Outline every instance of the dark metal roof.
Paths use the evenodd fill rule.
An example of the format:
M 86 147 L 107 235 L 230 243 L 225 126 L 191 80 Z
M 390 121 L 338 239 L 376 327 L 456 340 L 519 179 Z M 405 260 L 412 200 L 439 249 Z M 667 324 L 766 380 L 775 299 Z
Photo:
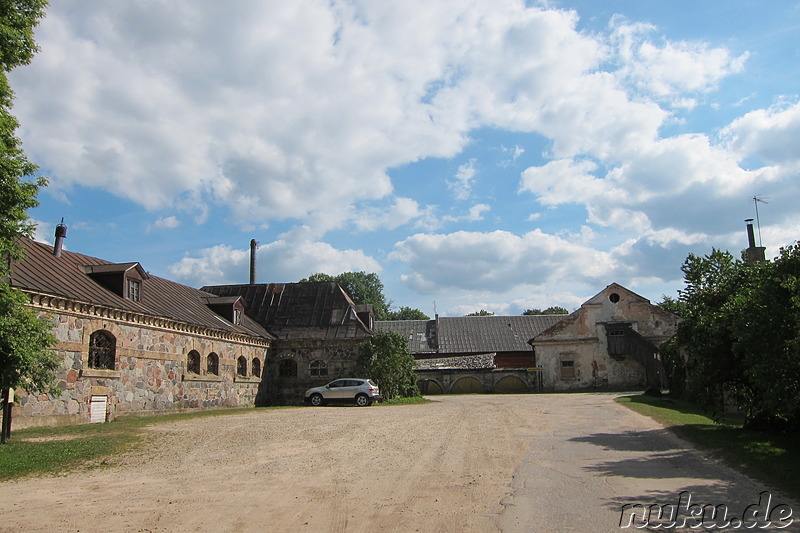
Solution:
M 224 297 L 239 296 L 244 299 L 246 313 L 273 334 L 284 339 L 313 339 L 368 338 L 371 334 L 370 330 L 357 316 L 357 306 L 336 282 L 304 282 L 302 283 L 205 286 L 202 290 Z
M 400 320 L 398 321 L 379 321 L 375 323 L 375 331 L 392 332 L 402 335 L 408 339 L 410 353 L 417 354 L 436 353 L 437 349 L 436 342 L 436 320 Z
M 564 319 L 568 315 L 522 315 L 512 316 L 440 317 L 436 320 L 381 321 L 376 323 L 376 331 L 392 331 L 406 336 L 409 340 L 409 349 L 412 354 L 476 354 L 480 353 L 530 351 L 528 340 Z
M 267 338 L 273 338 L 264 328 L 248 317 L 243 317 L 243 325 L 234 325 L 210 309 L 205 302 L 207 298 L 214 298 L 214 295 L 152 275 L 147 275 L 137 262 L 116 264 L 98 258 L 63 250 L 59 258 L 52 254 L 52 246 L 22 238 L 19 242 L 24 246 L 25 259 L 13 265 L 11 280 L 12 286 L 25 290 L 63 297 L 71 300 L 164 318 L 229 332 Z M 95 281 L 89 272 L 124 272 L 132 268 L 140 269 L 144 273 L 141 291 L 141 301 L 137 302 L 124 298 Z

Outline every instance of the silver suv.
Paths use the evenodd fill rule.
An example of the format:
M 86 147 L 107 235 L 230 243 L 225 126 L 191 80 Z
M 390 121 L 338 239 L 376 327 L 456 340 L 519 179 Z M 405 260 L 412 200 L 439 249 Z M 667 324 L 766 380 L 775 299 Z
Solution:
M 378 387 L 372 380 L 359 378 L 342 378 L 333 381 L 324 386 L 312 388 L 306 391 L 304 400 L 314 406 L 320 406 L 330 402 L 353 402 L 358 406 L 369 406 L 375 401 L 381 400 Z

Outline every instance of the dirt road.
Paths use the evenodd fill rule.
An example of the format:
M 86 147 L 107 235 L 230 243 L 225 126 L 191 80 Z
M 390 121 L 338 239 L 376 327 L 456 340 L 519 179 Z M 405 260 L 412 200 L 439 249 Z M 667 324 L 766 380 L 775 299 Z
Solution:
M 472 396 L 437 397 L 435 403 L 411 406 L 358 408 L 338 407 L 267 410 L 152 427 L 154 446 L 118 458 L 113 467 L 77 472 L 59 478 L 39 478 L 1 484 L 0 532 L 73 532 L 120 531 L 131 532 L 368 531 L 618 531 L 622 503 L 672 503 L 680 490 L 689 490 L 702 503 L 727 503 L 735 512 L 758 500 L 759 491 L 769 490 L 682 447 L 681 443 L 653 422 L 614 403 L 612 394 L 572 394 L 568 395 Z

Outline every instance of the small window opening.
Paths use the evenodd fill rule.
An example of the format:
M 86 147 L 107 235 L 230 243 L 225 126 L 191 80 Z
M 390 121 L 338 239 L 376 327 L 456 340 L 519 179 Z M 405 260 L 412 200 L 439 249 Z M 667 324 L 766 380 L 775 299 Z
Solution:
M 200 374 L 200 354 L 195 350 L 191 350 L 187 356 L 187 372 L 194 374 Z
M 574 361 L 570 360 L 561 361 L 561 379 L 571 379 L 575 378 L 575 374 Z
M 139 280 L 128 278 L 127 281 L 127 299 L 138 302 L 141 301 L 141 283 Z
M 327 363 L 323 361 L 319 360 L 311 361 L 310 368 L 310 374 L 312 377 L 327 376 L 328 374 Z
M 620 297 L 619 294 L 615 293 L 613 293 L 609 295 L 609 299 L 611 302 L 616 304 L 617 303 L 620 301 Z
M 247 377 L 247 361 L 244 356 L 240 356 L 237 360 L 237 375 L 243 377 Z
M 91 333 L 90 340 L 88 364 L 89 368 L 109 370 L 114 370 L 115 366 L 116 352 L 116 338 L 110 333 L 103 330 L 99 330 Z
M 297 364 L 295 360 L 289 359 L 284 359 L 279 362 L 278 369 L 278 375 L 281 377 L 297 377 Z
M 207 373 L 213 375 L 219 375 L 219 358 L 217 354 L 212 351 L 207 357 Z
M 254 357 L 252 365 L 252 372 L 253 376 L 258 377 L 262 376 L 261 375 L 261 363 L 259 359 Z

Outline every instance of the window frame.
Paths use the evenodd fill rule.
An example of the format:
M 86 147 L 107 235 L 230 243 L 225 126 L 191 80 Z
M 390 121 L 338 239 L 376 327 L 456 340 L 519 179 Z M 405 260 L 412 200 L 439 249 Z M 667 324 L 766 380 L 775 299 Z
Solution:
M 210 352 L 206 358 L 206 373 L 209 375 L 220 376 L 219 363 L 219 355 L 215 352 Z
M 95 370 L 116 370 L 116 337 L 108 331 L 103 329 L 99 329 L 92 332 L 89 339 L 89 346 L 87 360 L 87 368 Z M 108 344 L 102 345 L 103 340 Z

